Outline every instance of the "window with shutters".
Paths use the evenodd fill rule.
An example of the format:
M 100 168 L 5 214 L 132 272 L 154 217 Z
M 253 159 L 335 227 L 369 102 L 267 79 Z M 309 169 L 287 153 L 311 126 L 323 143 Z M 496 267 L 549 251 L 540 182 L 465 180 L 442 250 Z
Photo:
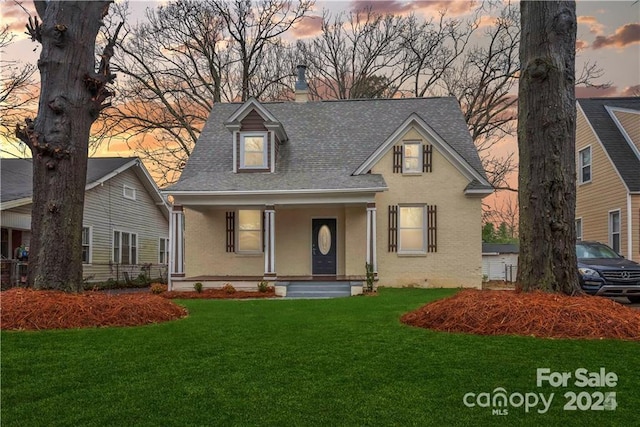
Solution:
M 393 173 L 414 174 L 420 174 L 426 172 L 432 172 L 432 146 L 428 144 L 424 144 L 420 141 L 404 141 L 402 145 L 397 145 L 393 147 Z
M 226 251 L 240 253 L 259 253 L 263 251 L 263 214 L 261 210 L 239 210 L 236 212 L 227 212 L 226 217 L 226 236 Z
M 389 252 L 397 252 L 400 254 L 423 254 L 437 251 L 436 232 L 437 227 L 436 220 L 436 207 L 430 205 L 417 204 L 413 205 L 389 206 Z
M 421 158 L 421 150 L 422 144 L 419 142 L 413 142 L 405 142 L 403 145 L 403 173 L 419 173 L 422 171 Z

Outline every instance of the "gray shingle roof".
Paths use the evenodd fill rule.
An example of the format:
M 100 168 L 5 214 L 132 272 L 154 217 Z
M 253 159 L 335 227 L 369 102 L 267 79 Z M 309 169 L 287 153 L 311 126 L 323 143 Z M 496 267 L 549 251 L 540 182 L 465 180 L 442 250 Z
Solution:
M 173 191 L 235 191 L 331 189 L 371 189 L 387 187 L 382 176 L 371 174 L 352 176 L 353 172 L 414 113 L 422 119 L 436 132 L 482 177 L 486 178 L 481 162 L 455 98 L 412 98 L 408 99 L 391 99 L 328 101 L 300 103 L 293 102 L 261 103 L 281 123 L 290 139 L 281 146 L 276 161 L 276 173 L 255 173 L 245 174 L 232 172 L 232 136 L 223 123 L 243 104 L 237 103 L 214 105 L 208 120 L 178 182 L 167 189 L 169 193 Z
M 1 179 L 0 184 L 0 198 L 3 203 L 10 201 L 31 197 L 33 188 L 32 176 L 33 172 L 32 161 L 29 157 L 24 159 L 1 159 L 0 162 Z M 96 181 L 135 159 L 135 157 L 128 158 L 92 158 L 88 159 L 87 172 L 87 185 Z
M 578 103 L 583 111 L 605 149 L 628 188 L 632 192 L 640 192 L 640 160 L 635 154 L 618 127 L 605 107 L 621 108 L 640 111 L 640 97 L 634 97 L 632 98 L 592 98 L 578 99 Z

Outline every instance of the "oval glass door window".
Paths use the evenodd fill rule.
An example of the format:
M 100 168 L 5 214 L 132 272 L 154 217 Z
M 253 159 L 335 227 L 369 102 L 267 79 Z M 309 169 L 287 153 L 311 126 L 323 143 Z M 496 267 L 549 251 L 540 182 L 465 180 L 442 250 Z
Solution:
M 331 248 L 331 231 L 327 225 L 322 225 L 318 233 L 318 247 L 322 255 L 327 255 Z

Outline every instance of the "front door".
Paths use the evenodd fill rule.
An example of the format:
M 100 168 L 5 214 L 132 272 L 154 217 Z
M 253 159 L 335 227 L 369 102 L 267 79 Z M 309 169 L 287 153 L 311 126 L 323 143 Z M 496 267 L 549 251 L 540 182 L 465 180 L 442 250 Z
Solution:
M 312 275 L 336 275 L 336 219 L 312 219 Z

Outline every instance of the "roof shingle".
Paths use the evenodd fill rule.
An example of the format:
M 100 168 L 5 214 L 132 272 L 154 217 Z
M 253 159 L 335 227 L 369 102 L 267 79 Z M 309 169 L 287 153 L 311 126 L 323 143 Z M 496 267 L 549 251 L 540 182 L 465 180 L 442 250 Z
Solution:
M 281 145 L 277 160 L 275 173 L 233 173 L 232 135 L 223 123 L 243 104 L 237 103 L 214 105 L 207 122 L 178 182 L 170 187 L 167 191 L 239 191 L 272 190 L 278 191 L 316 189 L 371 189 L 387 187 L 382 176 L 372 174 L 353 176 L 353 172 L 415 112 L 482 177 L 486 176 L 456 99 L 446 98 L 419 98 L 325 101 L 304 103 L 288 102 L 261 103 L 281 123 L 290 139 Z

